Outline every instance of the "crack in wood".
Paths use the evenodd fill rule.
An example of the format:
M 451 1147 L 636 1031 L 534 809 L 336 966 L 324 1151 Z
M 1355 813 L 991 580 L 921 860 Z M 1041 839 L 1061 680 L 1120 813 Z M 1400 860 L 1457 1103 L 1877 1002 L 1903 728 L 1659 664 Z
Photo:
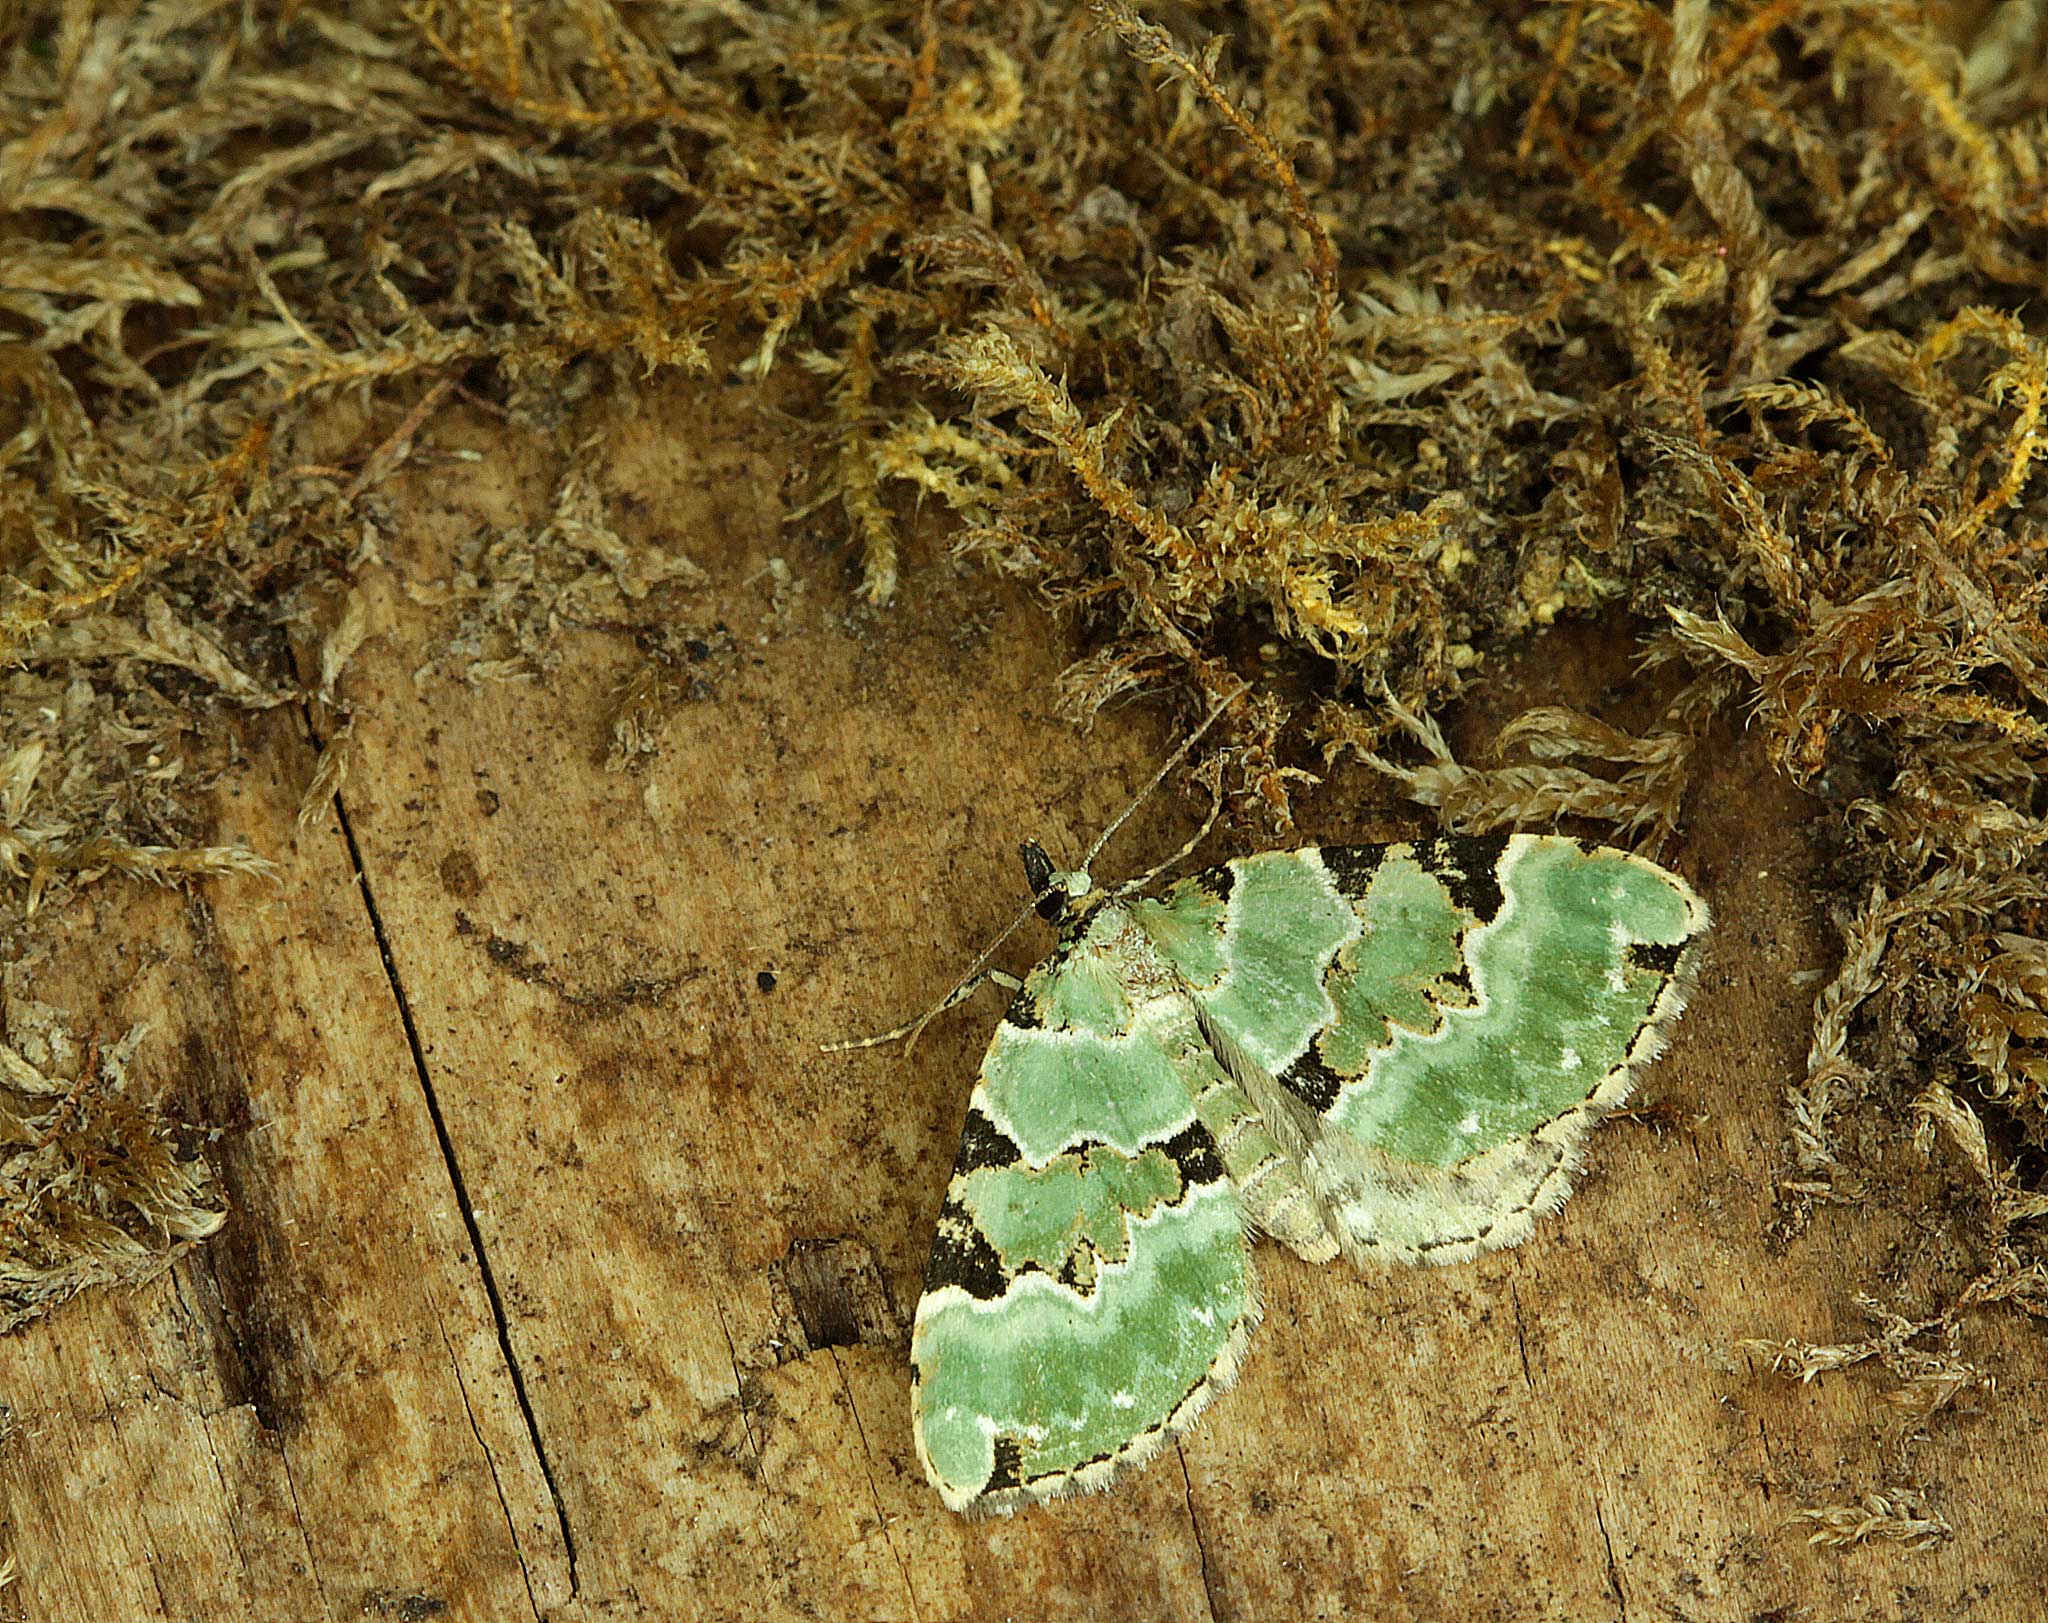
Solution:
M 1199 1568 L 1207 1613 L 1212 1623 L 1222 1616 L 1218 1607 L 1212 1571 L 1199 1517 L 1193 1500 L 1191 1478 L 1182 1441 L 1176 1437 L 1175 1450 L 1182 1470 L 1185 1502 L 1198 1555 Z
M 566 1559 L 571 1599 L 580 1594 L 577 1550 L 565 1505 L 512 1342 L 509 1319 L 482 1237 L 480 1226 L 433 1083 L 410 1003 L 400 978 L 347 809 L 337 793 L 335 809 L 376 947 L 398 1011 L 418 1082 L 492 1316 L 497 1339 L 534 1455 L 552 1502 Z
M 289 1452 L 280 1433 L 276 1435 L 277 1448 L 287 1490 L 291 1497 L 293 1522 L 306 1549 L 308 1569 L 319 1597 L 323 1616 L 332 1619 L 335 1614 L 312 1544 L 311 1535 L 304 1516 Z
M 1598 1495 L 1594 1494 L 1593 1502 L 1597 1526 L 1603 1542 L 1607 1577 L 1618 1607 L 1621 1623 L 1627 1623 L 1629 1608 L 1611 1538 L 1605 1524 L 1604 1514 Z
M 831 1358 L 851 1415 L 861 1449 L 865 1473 L 883 1542 L 898 1566 L 914 1623 L 921 1623 L 921 1613 L 909 1567 L 889 1533 L 888 1518 L 882 1505 L 874 1475 L 872 1454 L 867 1443 L 864 1426 L 859 1416 L 857 1404 L 836 1349 L 828 1349 L 827 1355 Z
M 1527 1349 L 1526 1328 L 1518 1291 L 1511 1279 L 1509 1285 L 1510 1296 L 1521 1366 L 1526 1386 L 1532 1393 L 1536 1390 Z
M 482 1433 L 470 1401 L 458 1358 L 437 1307 L 435 1309 L 436 1327 L 441 1337 L 473 1437 L 486 1462 L 527 1591 L 531 1610 L 538 1621 L 544 1614 L 533 1588 L 530 1562 L 520 1544 L 519 1532 L 504 1491 L 494 1456 Z
M 202 1413 L 198 1418 L 200 1431 L 206 1445 L 209 1463 L 221 1495 L 223 1517 L 237 1561 L 238 1573 L 245 1587 L 251 1582 L 251 1571 L 236 1517 L 228 1511 L 234 1500 L 221 1464 L 211 1425 L 212 1416 Z
M 743 1376 L 738 1362 L 736 1348 L 722 1306 L 714 1299 L 713 1306 L 726 1344 L 735 1382 L 735 1400 L 750 1450 L 754 1458 L 757 1473 L 761 1473 L 764 1481 L 763 1462 L 759 1440 L 755 1437 L 749 1412 Z

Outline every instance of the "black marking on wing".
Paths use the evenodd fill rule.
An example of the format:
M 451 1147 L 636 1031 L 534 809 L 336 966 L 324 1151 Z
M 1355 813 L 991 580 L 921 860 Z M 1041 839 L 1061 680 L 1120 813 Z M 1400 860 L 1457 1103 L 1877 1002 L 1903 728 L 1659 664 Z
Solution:
M 1236 875 L 1233 867 L 1227 864 L 1201 871 L 1188 877 L 1171 888 L 1176 891 L 1195 891 L 1222 904 L 1227 904 L 1235 889 Z
M 1183 1190 L 1222 1182 L 1227 1176 L 1214 1136 L 1197 1117 L 1170 1138 L 1149 1141 L 1132 1154 L 1094 1137 L 1078 1140 L 1063 1149 L 1056 1160 L 1086 1163 L 1092 1156 L 1101 1153 L 1135 1160 L 1155 1150 L 1171 1159 L 1180 1174 Z M 949 1201 L 948 1214 L 957 1209 Z M 1021 1151 L 1013 1159 L 1021 1161 Z M 1009 1166 L 1013 1162 L 992 1163 Z
M 1020 1029 L 1027 1030 L 1040 1028 L 1042 1023 L 1035 998 L 1028 988 L 1018 992 L 1013 998 L 1004 1016 L 1005 1023 Z
M 1089 921 L 1085 918 L 1062 927 L 1060 936 L 1053 950 L 1033 971 L 1035 977 L 1055 978 L 1063 969 L 1067 961 L 1074 953 Z
M 1312 1041 L 1310 1046 L 1277 1077 L 1281 1085 L 1320 1114 L 1327 1113 L 1334 1104 L 1345 1080 L 1325 1065 Z
M 1477 995 L 1471 976 L 1471 963 L 1469 957 L 1461 957 L 1457 965 L 1438 977 L 1438 985 L 1455 988 L 1463 994 L 1464 1001 L 1463 1007 L 1470 1008 L 1477 1003 Z M 1441 1010 L 1457 1006 L 1440 999 L 1433 999 Z
M 979 1301 L 998 1300 L 1022 1274 L 1049 1272 L 1035 1259 L 1009 1268 L 962 1202 L 949 1193 L 937 1223 L 923 1286 L 927 1293 L 954 1284 Z M 1172 1160 L 1180 1177 L 1183 1200 L 1190 1189 L 1221 1183 L 1228 1176 L 1213 1137 L 1199 1120 L 1192 1121 L 1171 1138 L 1146 1144 L 1138 1154 L 1156 1150 Z M 1008 1168 L 1024 1160 L 1017 1146 L 979 1111 L 971 1108 L 963 1128 L 956 1176 L 987 1167 Z M 1099 1267 L 1100 1259 L 1091 1246 L 1076 1246 L 1052 1276 L 1080 1296 L 1092 1295 L 1096 1282 L 1082 1279 L 1079 1272 L 1083 1249 Z M 1082 1140 L 1062 1152 L 1059 1159 L 1085 1163 L 1091 1152 L 1102 1150 L 1124 1154 L 1099 1140 Z
M 977 1108 L 970 1107 L 963 1125 L 955 1166 L 956 1177 L 984 1168 L 1004 1168 L 1017 1164 L 1023 1157 L 1021 1148 Z
M 1020 1487 L 1023 1481 L 1022 1470 L 1022 1448 L 1016 1437 L 1000 1432 L 992 1439 L 993 1451 L 993 1464 L 988 1480 L 980 1491 L 984 1493 Z
M 1651 970 L 1668 979 L 1674 974 L 1682 958 L 1685 948 L 1684 942 L 1676 944 L 1637 942 L 1626 947 L 1625 958 L 1630 968 Z
M 1324 867 L 1343 894 L 1355 899 L 1366 893 L 1387 849 L 1384 845 L 1323 847 L 1320 853 Z
M 1444 835 L 1416 844 L 1417 861 L 1443 885 L 1455 906 L 1471 914 L 1475 924 L 1488 924 L 1501 912 L 1505 899 L 1497 871 L 1507 842 L 1502 838 Z
M 1181 1174 L 1184 1188 L 1220 1182 L 1227 1176 L 1213 1137 L 1201 1120 L 1194 1119 L 1170 1138 L 1151 1140 L 1140 1146 L 1134 1154 L 1099 1138 L 1079 1138 L 1061 1150 L 1053 1163 L 1068 1162 L 1085 1163 L 1093 1154 L 1108 1154 L 1133 1160 L 1155 1150 L 1172 1160 Z M 980 1166 L 1008 1167 L 1023 1164 L 1023 1153 L 989 1123 L 988 1131 L 1010 1149 L 1006 1159 L 976 1163 Z M 964 1130 L 959 1171 L 974 1170 L 965 1164 L 966 1147 Z M 945 1216 L 958 1212 L 966 1222 L 964 1210 L 949 1202 Z M 978 1113 L 969 1111 L 970 1129 Z
M 1193 1120 L 1173 1137 L 1156 1145 L 1173 1161 L 1180 1172 L 1184 1189 L 1221 1182 L 1227 1176 L 1213 1136 L 1199 1120 Z
M 961 1203 L 949 1196 L 940 1216 L 927 1266 L 924 1289 L 927 1294 L 946 1285 L 956 1285 L 978 1300 L 989 1301 L 1002 1297 L 1011 1281 L 998 1254 Z

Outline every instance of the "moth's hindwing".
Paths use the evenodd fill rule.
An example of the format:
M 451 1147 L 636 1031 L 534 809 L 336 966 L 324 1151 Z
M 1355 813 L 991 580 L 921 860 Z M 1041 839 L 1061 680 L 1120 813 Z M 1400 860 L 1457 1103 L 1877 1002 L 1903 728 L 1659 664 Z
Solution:
M 946 1503 L 955 1510 L 1006 1511 L 1035 1500 L 1101 1487 L 1188 1427 L 1211 1396 L 1233 1379 L 1259 1312 L 1241 1207 L 1209 1118 L 1232 1121 L 1226 1098 L 1237 1091 L 1204 1042 L 1194 1012 L 1120 907 L 1102 907 L 1029 977 L 986 1053 L 932 1252 L 912 1338 L 914 1431 L 921 1462 Z
M 1538 1216 L 1562 1203 L 1591 1125 L 1625 1099 L 1635 1073 L 1660 1051 L 1691 985 L 1696 945 L 1709 920 L 1706 905 L 1679 877 L 1629 853 L 1557 836 L 1516 835 L 1271 853 L 1232 861 L 1131 910 L 1198 1006 L 1203 1030 L 1304 1178 L 1337 1242 L 1351 1258 L 1451 1261 L 1521 1239 Z

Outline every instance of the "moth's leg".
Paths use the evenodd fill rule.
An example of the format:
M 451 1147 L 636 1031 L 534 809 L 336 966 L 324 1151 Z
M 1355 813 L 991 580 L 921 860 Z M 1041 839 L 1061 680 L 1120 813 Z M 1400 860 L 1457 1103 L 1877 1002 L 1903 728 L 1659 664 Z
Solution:
M 1014 993 L 1022 989 L 1023 981 L 1000 970 L 987 969 L 962 982 L 937 1004 L 916 1018 L 885 1032 L 862 1038 L 841 1040 L 821 1045 L 821 1052 L 839 1052 L 881 1046 L 907 1037 L 914 1043 L 916 1037 L 930 1021 L 967 998 L 984 984 L 994 983 Z

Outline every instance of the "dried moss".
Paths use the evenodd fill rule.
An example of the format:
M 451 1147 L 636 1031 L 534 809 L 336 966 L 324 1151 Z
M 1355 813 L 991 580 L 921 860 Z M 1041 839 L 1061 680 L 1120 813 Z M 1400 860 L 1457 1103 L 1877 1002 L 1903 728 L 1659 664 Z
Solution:
M 1066 681 L 1077 714 L 1139 688 L 1260 686 L 1221 758 L 1239 804 L 1283 825 L 1309 752 L 1364 754 L 1457 827 L 1584 817 L 1650 843 L 1680 836 L 1699 742 L 1721 716 L 1750 717 L 1777 770 L 1812 794 L 1841 902 L 1842 963 L 1816 999 L 1809 1071 L 1788 1090 L 1788 1201 L 1882 1198 L 1835 1131 L 1851 1105 L 1945 1134 L 1986 1189 L 1988 1271 L 1949 1311 L 2002 1302 L 2042 1314 L 2039 1184 L 2048 1142 L 2048 882 L 2040 769 L 2048 743 L 2041 420 L 2048 367 L 2037 316 L 2048 192 L 2039 7 L 1916 9 L 1870 0 L 1497 5 L 1357 0 L 1316 8 L 846 5 L 351 0 L 327 7 L 173 9 L 35 0 L 0 17 L 0 651 L 0 852 L 18 921 L 48 892 L 114 873 L 170 880 L 261 866 L 259 855 L 211 845 L 196 805 L 239 710 L 301 703 L 326 742 L 307 804 L 334 790 L 347 766 L 347 658 L 372 633 L 349 578 L 379 544 L 375 490 L 435 411 L 461 397 L 562 432 L 575 401 L 738 352 L 742 377 L 799 371 L 821 430 L 808 523 L 843 519 L 848 592 L 881 609 L 930 567 L 902 524 L 914 504 L 946 511 L 960 552 L 1039 586 L 1085 649 Z M 634 626 L 647 657 L 612 719 L 614 762 L 645 754 L 682 685 L 672 647 L 686 563 L 620 537 L 587 477 L 568 472 L 547 525 L 474 539 L 447 583 L 442 668 L 476 679 L 546 674 L 555 628 L 594 615 Z M 1430 718 L 1505 641 L 1612 604 L 1632 610 L 1668 703 L 1645 734 L 1547 706 L 1506 729 L 1520 764 L 1459 764 Z M 345 402 L 377 425 L 342 467 L 296 460 L 297 427 Z M 1936 1523 L 1897 1492 L 1824 1521 L 1848 1537 Z
M 0 1332 L 12 1330 L 90 1285 L 146 1279 L 221 1226 L 225 1213 L 203 1162 L 180 1154 L 129 1071 L 146 1029 L 138 1025 L 105 1050 L 93 1034 L 78 1041 L 60 1012 L 10 989 L 5 1001 L 5 1038 L 0 1043 L 0 1212 L 6 1233 L 0 1263 Z

